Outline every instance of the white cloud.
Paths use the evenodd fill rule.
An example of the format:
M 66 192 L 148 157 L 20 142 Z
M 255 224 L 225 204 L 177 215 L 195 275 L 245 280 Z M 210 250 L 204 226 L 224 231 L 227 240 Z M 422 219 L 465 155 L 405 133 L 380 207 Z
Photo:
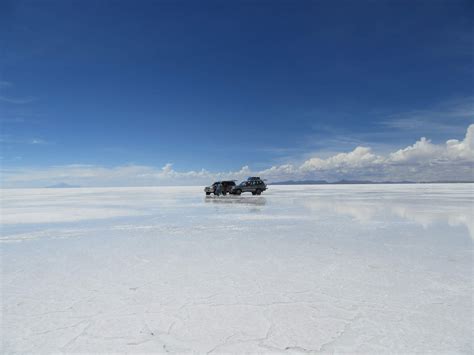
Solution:
M 434 144 L 428 139 L 422 138 L 414 144 L 383 156 L 373 154 L 369 148 L 358 147 L 349 153 L 341 153 L 326 159 L 312 158 L 303 163 L 300 169 L 307 172 L 316 172 L 320 170 L 327 173 L 321 177 L 336 176 L 347 178 L 360 178 L 378 180 L 474 180 L 474 124 L 471 124 L 468 128 L 464 139 L 460 141 L 455 139 L 448 140 L 445 144 Z
M 47 142 L 45 140 L 37 138 L 35 138 L 31 140 L 30 139 L 29 144 L 47 144 Z
M 8 170 L 2 170 L 2 178 L 3 186 L 8 187 L 41 187 L 63 182 L 74 185 L 89 186 L 138 186 L 161 185 L 182 185 L 205 184 L 211 180 L 232 179 L 243 179 L 252 173 L 246 165 L 238 171 L 213 173 L 204 169 L 197 171 L 177 171 L 173 169 L 172 164 L 169 163 L 160 168 L 148 166 L 134 165 L 119 166 L 110 168 L 100 166 L 76 164 L 61 166 L 57 166 L 41 169 L 31 168 Z
M 446 147 L 447 155 L 453 159 L 461 159 L 474 160 L 474 124 L 471 124 L 468 128 L 465 137 L 463 141 L 459 141 L 455 139 L 448 140 L 446 143 Z
M 435 157 L 442 153 L 443 147 L 432 144 L 430 140 L 423 137 L 413 145 L 399 150 L 395 152 L 390 154 L 389 161 L 396 163 L 399 162 L 421 162 L 431 160 Z
M 384 159 L 372 153 L 371 148 L 358 146 L 352 152 L 346 153 L 340 153 L 326 159 L 315 157 L 308 160 L 303 163 L 300 168 L 303 172 L 316 171 L 320 170 L 361 168 L 367 166 L 377 164 L 383 161 Z
M 393 181 L 404 180 L 428 181 L 439 180 L 474 180 L 474 124 L 470 124 L 463 140 L 451 139 L 443 144 L 434 144 L 428 139 L 422 138 L 414 144 L 383 156 L 375 154 L 371 148 L 360 146 L 349 152 L 339 153 L 326 158 L 313 157 L 300 164 L 289 164 L 273 166 L 265 170 L 255 171 L 246 166 L 237 171 L 219 172 L 212 172 L 204 169 L 196 171 L 176 171 L 170 162 L 160 168 L 138 165 L 127 165 L 108 168 L 99 166 L 77 164 L 45 168 L 2 170 L 2 184 L 6 187 L 40 187 L 62 182 L 75 185 L 88 186 L 134 186 L 157 185 L 200 185 L 207 184 L 214 180 L 233 179 L 240 180 L 252 175 L 257 175 L 272 181 L 291 179 L 322 179 L 335 180 L 344 178 L 357 179 L 368 179 L 378 181 L 389 180 Z
M 451 139 L 447 141 L 445 145 L 435 145 L 429 140 L 423 137 L 413 145 L 390 154 L 389 161 L 396 163 L 400 162 L 407 163 L 434 163 L 444 161 L 450 162 L 463 161 L 474 161 L 474 124 L 471 124 L 468 128 L 464 140 L 460 141 L 456 139 Z

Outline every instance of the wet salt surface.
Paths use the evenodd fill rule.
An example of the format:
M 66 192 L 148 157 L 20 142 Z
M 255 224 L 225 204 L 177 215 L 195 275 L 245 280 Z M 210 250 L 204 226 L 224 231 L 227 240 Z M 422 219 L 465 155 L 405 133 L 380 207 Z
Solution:
M 271 186 L 263 196 L 205 198 L 201 188 L 181 187 L 162 188 L 46 189 L 2 190 L 1 270 L 2 328 L 1 352 L 284 352 L 438 352 L 473 353 L 473 282 L 474 184 L 416 185 Z

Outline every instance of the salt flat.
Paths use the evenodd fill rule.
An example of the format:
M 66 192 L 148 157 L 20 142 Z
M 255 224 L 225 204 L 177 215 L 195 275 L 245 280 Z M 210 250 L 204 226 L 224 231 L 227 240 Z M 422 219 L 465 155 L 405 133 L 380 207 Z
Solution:
M 1 353 L 26 352 L 269 352 L 377 353 L 396 352 L 473 353 L 473 279 L 474 185 L 470 184 L 409 185 L 272 186 L 263 196 L 205 198 L 201 188 L 185 187 L 42 189 L 2 190 L 1 271 L 2 329 Z

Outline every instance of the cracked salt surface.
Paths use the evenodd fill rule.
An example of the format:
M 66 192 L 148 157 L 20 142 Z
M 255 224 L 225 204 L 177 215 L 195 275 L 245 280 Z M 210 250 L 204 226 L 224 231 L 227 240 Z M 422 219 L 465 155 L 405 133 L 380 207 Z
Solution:
M 371 353 L 398 352 L 473 353 L 472 298 L 473 277 L 474 193 L 472 184 L 430 185 L 273 186 L 262 196 L 205 198 L 200 188 L 181 187 L 171 188 L 47 189 L 2 190 L 1 271 L 2 311 L 1 352 L 209 352 Z

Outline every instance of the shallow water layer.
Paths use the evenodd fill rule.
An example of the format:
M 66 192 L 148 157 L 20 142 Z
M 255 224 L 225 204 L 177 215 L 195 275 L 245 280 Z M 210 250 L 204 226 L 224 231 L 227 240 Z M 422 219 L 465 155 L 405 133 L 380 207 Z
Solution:
M 472 353 L 473 285 L 474 184 L 427 184 L 423 185 L 384 185 L 272 186 L 261 196 L 244 195 L 206 198 L 200 187 L 103 188 L 2 190 L 1 270 L 2 328 L 1 352 L 244 352 L 449 352 Z

